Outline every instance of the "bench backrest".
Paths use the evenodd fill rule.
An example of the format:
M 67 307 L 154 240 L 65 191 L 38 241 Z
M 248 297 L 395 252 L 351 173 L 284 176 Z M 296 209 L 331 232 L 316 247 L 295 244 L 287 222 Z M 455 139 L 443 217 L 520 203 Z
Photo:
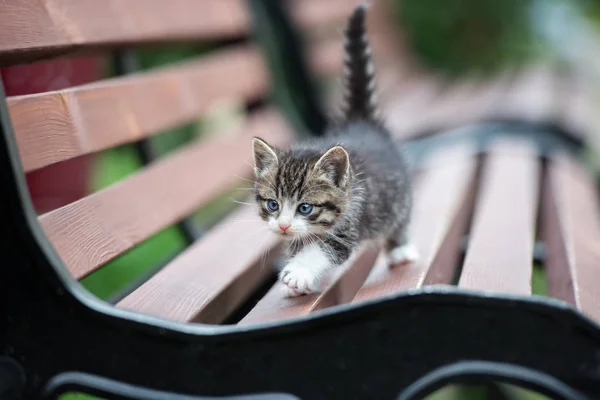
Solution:
M 250 41 L 252 21 L 248 5 L 242 0 L 173 1 L 123 0 L 102 1 L 90 0 L 36 0 L 29 2 L 10 0 L 0 3 L 0 66 L 7 66 L 83 52 L 121 51 L 120 58 L 133 46 L 187 42 L 230 41 L 234 43 L 198 58 L 146 71 L 130 73 L 63 90 L 9 97 L 6 101 L 24 172 L 28 173 L 83 156 L 131 143 L 145 143 L 151 137 L 169 128 L 183 125 L 207 116 L 216 105 L 232 100 L 245 104 L 254 103 L 266 97 L 272 88 L 269 70 L 260 49 Z M 246 111 L 239 126 L 191 142 L 117 183 L 65 206 L 38 216 L 41 226 L 74 278 L 82 279 L 162 230 L 186 218 L 218 196 L 251 176 L 250 140 L 255 134 L 284 147 L 295 137 L 279 112 L 268 105 Z M 203 240 L 197 254 L 204 264 L 226 265 L 227 271 L 215 269 L 203 276 L 202 284 L 207 288 L 207 298 L 222 296 L 224 300 L 215 304 L 204 321 L 220 322 L 270 273 L 261 268 L 247 273 L 255 276 L 240 287 L 231 284 L 231 278 L 262 258 L 251 250 L 256 243 L 254 238 L 241 244 L 242 248 L 232 254 L 225 250 L 235 227 L 226 221 Z M 341 28 L 354 4 L 337 0 L 296 0 L 288 2 L 290 14 L 307 35 L 310 67 L 319 75 L 332 77 L 341 71 L 342 57 Z M 243 206 L 236 212 L 237 218 L 254 214 L 251 207 Z M 179 257 L 170 263 L 191 263 L 184 257 Z M 176 275 L 165 290 L 175 290 Z M 385 45 L 384 40 L 374 39 L 375 47 Z M 271 260 L 263 257 L 262 264 Z

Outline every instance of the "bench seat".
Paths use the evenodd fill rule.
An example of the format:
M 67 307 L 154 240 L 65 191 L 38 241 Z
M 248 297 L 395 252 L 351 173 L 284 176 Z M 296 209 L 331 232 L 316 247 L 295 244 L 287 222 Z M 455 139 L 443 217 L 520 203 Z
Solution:
M 76 284 L 169 227 L 191 222 L 191 215 L 216 200 L 231 202 L 230 191 L 249 195 L 252 175 L 251 139 L 255 134 L 282 148 L 303 137 L 284 106 L 268 100 L 276 81 L 266 45 L 249 41 L 257 16 L 242 0 L 177 1 L 111 1 L 99 6 L 96 0 L 36 0 L 28 4 L 15 0 L 0 2 L 0 65 L 11 65 L 70 54 L 113 51 L 122 68 L 115 77 L 59 90 L 5 97 L 1 114 L 6 182 L 14 179 L 3 214 L 15 219 L 5 235 L 6 250 L 16 252 L 21 235 L 36 262 L 20 262 L 24 269 L 6 269 L 15 283 L 12 310 L 33 310 L 17 302 L 37 289 L 23 277 L 29 265 L 59 288 L 47 296 L 73 296 L 69 311 L 55 318 L 74 316 L 72 324 L 103 324 L 102 313 L 112 313 L 126 331 L 140 333 L 140 343 L 124 345 L 112 324 L 98 342 L 117 343 L 114 353 L 131 351 L 131 363 L 124 358 L 111 376 L 110 361 L 80 364 L 74 351 L 65 356 L 64 368 L 182 393 L 224 394 L 263 391 L 270 379 L 244 362 L 236 366 L 247 375 L 232 378 L 238 386 L 224 389 L 226 362 L 201 371 L 202 380 L 186 380 L 198 363 L 235 359 L 237 351 L 258 364 L 272 359 L 274 382 L 268 389 L 293 392 L 291 376 L 309 361 L 286 364 L 281 351 L 268 348 L 270 337 L 313 355 L 328 348 L 351 365 L 360 351 L 353 348 L 344 355 L 335 335 L 355 335 L 366 341 L 392 329 L 379 327 L 375 305 L 401 313 L 407 321 L 430 312 L 438 330 L 447 321 L 444 306 L 462 321 L 468 321 L 467 306 L 481 318 L 501 319 L 507 331 L 531 312 L 542 323 L 527 329 L 541 331 L 550 308 L 578 329 L 553 330 L 552 340 L 539 342 L 538 354 L 577 334 L 578 346 L 570 356 L 585 358 L 599 342 L 581 338 L 599 337 L 596 324 L 600 319 L 600 213 L 596 179 L 582 161 L 583 145 L 598 140 L 587 86 L 580 76 L 557 71 L 547 65 L 531 65 L 487 79 L 467 77 L 450 83 L 428 71 L 421 71 L 385 21 L 385 11 L 375 6 L 371 19 L 382 107 L 388 126 L 399 141 L 405 142 L 412 165 L 414 205 L 411 235 L 422 257 L 418 262 L 390 269 L 379 247 L 366 242 L 347 266 L 340 268 L 322 293 L 287 299 L 275 275 L 282 243 L 267 235 L 252 200 L 243 200 L 213 224 L 189 239 L 188 247 L 105 303 L 89 296 Z M 245 106 L 236 123 L 221 130 L 215 128 L 165 155 L 144 160 L 144 167 L 118 182 L 61 207 L 36 215 L 22 189 L 26 174 L 120 146 L 148 145 L 157 134 L 211 116 L 218 107 L 232 103 Z M 354 5 L 338 0 L 289 0 L 290 14 L 307 42 L 307 68 L 328 87 L 321 107 L 333 110 L 341 93 L 337 81 L 343 61 L 339 30 Z M 202 56 L 147 70 L 139 70 L 127 63 L 131 46 L 218 40 L 224 44 Z M 23 342 L 11 336 L 28 376 L 42 377 L 24 390 L 37 394 L 63 365 L 28 370 Z M 137 362 L 150 364 L 147 354 L 156 345 L 157 357 L 177 361 L 168 367 L 159 360 L 144 377 L 134 371 Z M 335 387 L 335 395 L 369 392 L 355 383 Z M 328 385 L 310 372 L 304 394 Z M 431 365 L 456 360 L 440 346 Z M 56 348 L 77 340 L 63 331 L 55 336 Z M 396 339 L 391 349 L 405 348 L 414 331 Z M 27 319 L 14 311 L 12 326 L 27 327 Z M 486 355 L 486 343 L 475 343 L 472 357 Z M 380 348 L 364 359 L 367 367 L 386 351 Z M 526 336 L 515 339 L 515 353 L 528 344 Z M 557 376 L 565 366 L 544 358 Z M 299 338 L 313 325 L 314 343 Z M 181 376 L 160 375 L 164 368 L 174 368 Z M 391 380 L 386 378 L 380 393 L 390 394 Z M 401 362 L 400 357 L 382 361 L 388 368 Z M 75 387 L 67 378 L 51 387 Z M 83 387 L 103 387 L 102 381 L 90 380 Z M 426 356 L 414 353 L 406 356 L 415 363 Z M 417 377 L 403 375 L 403 388 Z M 387 315 L 384 323 L 402 325 Z M 413 374 L 423 373 L 430 367 L 420 366 Z M 519 358 L 508 351 L 506 362 Z M 509 312 L 522 313 L 511 321 Z

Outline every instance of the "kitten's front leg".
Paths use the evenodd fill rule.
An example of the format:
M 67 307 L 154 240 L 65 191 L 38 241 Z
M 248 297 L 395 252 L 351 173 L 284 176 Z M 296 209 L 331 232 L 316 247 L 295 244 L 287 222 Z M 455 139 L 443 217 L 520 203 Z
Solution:
M 280 277 L 281 281 L 286 285 L 286 291 L 289 296 L 298 296 L 323 291 L 323 285 L 328 277 L 329 273 L 332 269 L 341 265 L 348 261 L 356 245 L 356 238 L 345 235 L 343 236 L 331 234 L 318 242 L 304 247 L 295 255 L 281 272 Z
M 318 244 L 312 244 L 304 247 L 293 257 L 290 260 L 286 266 L 279 274 L 280 280 L 286 285 L 285 289 L 288 296 L 299 296 L 318 292 L 322 290 L 322 284 L 332 266 L 332 263 L 323 250 Z

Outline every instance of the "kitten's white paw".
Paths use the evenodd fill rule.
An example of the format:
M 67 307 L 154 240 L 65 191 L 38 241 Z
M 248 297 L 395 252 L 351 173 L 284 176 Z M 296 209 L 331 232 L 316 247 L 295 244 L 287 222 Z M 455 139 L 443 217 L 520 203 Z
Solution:
M 411 243 L 409 243 L 402 246 L 399 246 L 393 249 L 389 253 L 389 258 L 392 265 L 401 265 L 418 261 L 420 257 L 419 253 L 416 247 Z
M 318 291 L 318 280 L 316 275 L 311 270 L 295 264 L 290 264 L 283 269 L 280 274 L 280 280 L 284 283 L 287 296 L 294 297 L 314 293 Z
M 289 298 L 298 297 L 305 295 L 307 293 L 303 293 L 291 288 L 286 285 L 283 285 L 282 288 L 282 292 L 285 297 L 291 297 Z

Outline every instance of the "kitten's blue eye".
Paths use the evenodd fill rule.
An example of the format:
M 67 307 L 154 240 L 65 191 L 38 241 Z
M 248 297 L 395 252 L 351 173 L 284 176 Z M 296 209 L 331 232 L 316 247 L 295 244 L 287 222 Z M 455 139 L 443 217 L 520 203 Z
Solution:
M 268 200 L 266 204 L 269 211 L 274 212 L 278 210 L 279 208 L 279 204 L 274 200 Z
M 305 203 L 298 205 L 298 212 L 302 215 L 307 215 L 311 213 L 313 209 L 313 205 Z

